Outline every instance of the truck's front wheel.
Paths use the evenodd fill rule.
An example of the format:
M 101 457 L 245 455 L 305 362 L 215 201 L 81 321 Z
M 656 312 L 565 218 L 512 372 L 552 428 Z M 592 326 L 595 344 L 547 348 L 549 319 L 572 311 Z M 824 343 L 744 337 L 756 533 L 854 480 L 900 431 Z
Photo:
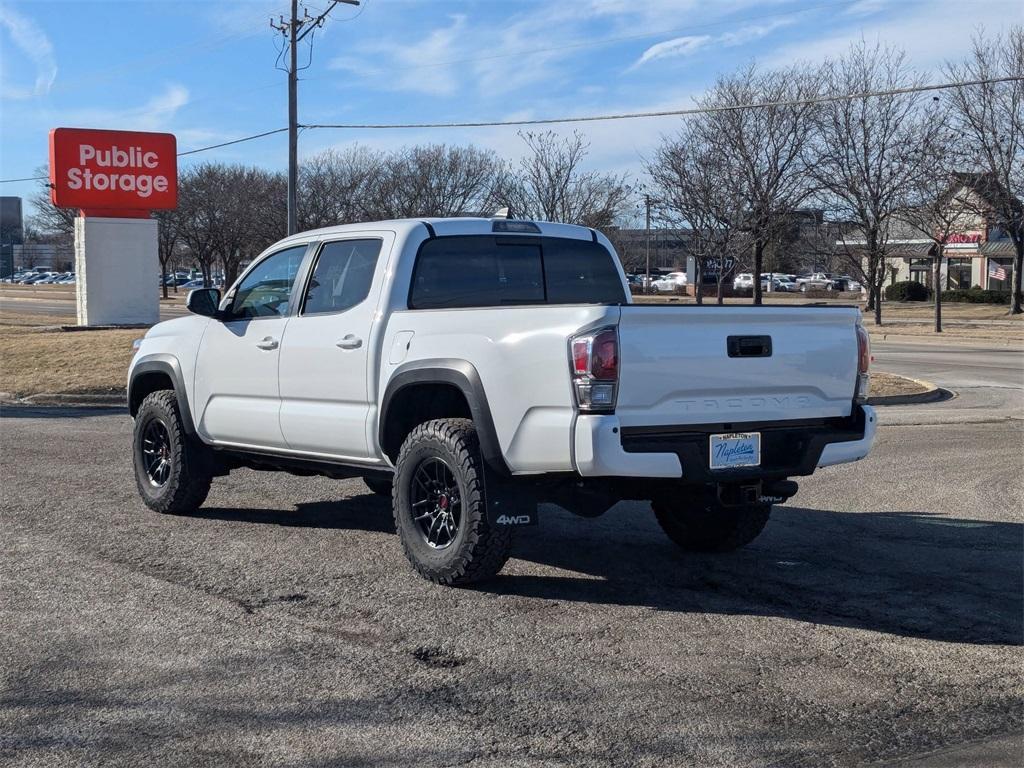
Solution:
M 652 503 L 653 510 L 660 525 L 670 539 L 684 550 L 700 552 L 727 552 L 740 548 L 751 542 L 762 532 L 768 521 L 771 509 L 770 504 L 756 504 L 744 506 L 724 506 L 710 496 L 704 499 L 655 499 Z
M 511 536 L 510 529 L 491 526 L 487 519 L 484 494 L 483 465 L 475 429 L 468 419 L 432 420 L 416 427 L 403 442 L 396 465 L 393 486 L 393 511 L 396 528 L 406 556 L 418 573 L 432 582 L 449 585 L 461 585 L 491 577 L 499 571 L 508 558 Z
M 150 393 L 143 401 L 135 418 L 133 434 L 134 469 L 137 487 L 144 502 L 149 508 L 162 513 L 185 514 L 195 511 L 204 501 L 210 489 L 212 476 L 209 450 L 195 439 L 186 434 L 174 392 L 169 389 Z

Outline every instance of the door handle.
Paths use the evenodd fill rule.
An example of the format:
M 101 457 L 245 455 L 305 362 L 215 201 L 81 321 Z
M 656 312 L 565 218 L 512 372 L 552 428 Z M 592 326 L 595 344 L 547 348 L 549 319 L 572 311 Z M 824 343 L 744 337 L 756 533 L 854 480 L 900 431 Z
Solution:
M 362 339 L 352 334 L 348 334 L 335 343 L 337 347 L 343 349 L 356 349 L 361 347 L 362 343 Z
M 260 341 L 256 342 L 257 347 L 264 350 L 275 350 L 279 345 L 278 339 L 268 336 Z

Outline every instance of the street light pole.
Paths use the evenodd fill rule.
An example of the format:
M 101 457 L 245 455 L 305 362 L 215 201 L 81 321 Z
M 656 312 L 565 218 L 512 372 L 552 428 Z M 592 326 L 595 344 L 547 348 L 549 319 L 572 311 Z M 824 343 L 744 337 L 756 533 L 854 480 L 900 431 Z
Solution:
M 646 211 L 646 277 L 644 289 L 645 294 L 650 293 L 651 279 L 651 265 L 650 256 L 651 234 L 651 200 L 649 194 L 644 195 Z

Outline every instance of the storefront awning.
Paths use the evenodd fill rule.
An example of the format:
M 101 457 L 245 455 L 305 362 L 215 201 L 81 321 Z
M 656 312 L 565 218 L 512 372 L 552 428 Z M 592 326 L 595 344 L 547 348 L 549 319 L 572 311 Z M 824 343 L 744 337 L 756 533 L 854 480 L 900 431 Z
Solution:
M 1011 257 L 1015 256 L 1015 249 L 1012 241 L 1007 238 L 1002 240 L 990 241 L 983 244 L 980 250 L 981 254 L 990 257 L 998 258 L 1003 257 Z

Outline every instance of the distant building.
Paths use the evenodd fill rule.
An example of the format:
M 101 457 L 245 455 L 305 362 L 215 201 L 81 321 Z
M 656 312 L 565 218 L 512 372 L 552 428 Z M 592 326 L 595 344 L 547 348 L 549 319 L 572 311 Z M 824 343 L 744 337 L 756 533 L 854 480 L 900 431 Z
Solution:
M 955 182 L 947 194 L 949 205 L 958 208 L 953 211 L 960 226 L 947 239 L 943 247 L 943 262 L 940 267 L 940 290 L 966 289 L 976 285 L 991 290 L 1010 290 L 1014 247 L 1007 233 L 998 226 L 986 212 L 992 209 L 992 201 L 1005 193 L 989 175 L 960 173 L 955 175 Z M 895 220 L 891 225 L 888 242 L 888 255 L 886 260 L 887 282 L 912 280 L 934 288 L 934 264 L 937 249 L 933 241 L 904 221 Z M 855 249 L 863 247 L 865 241 L 855 237 L 837 241 L 837 248 Z
M 0 278 L 9 277 L 14 273 L 14 246 L 20 246 L 23 242 L 22 198 L 3 195 L 0 199 Z
M 690 229 L 651 228 L 650 233 L 650 268 L 660 272 L 685 271 L 688 253 L 688 242 L 691 235 Z M 604 231 L 615 248 L 625 271 L 631 273 L 641 273 L 645 271 L 647 259 L 647 229 L 610 228 Z
M 13 255 L 14 265 L 16 270 L 38 267 L 43 267 L 57 271 L 63 271 L 70 268 L 73 263 L 73 249 L 53 243 L 30 243 L 13 246 Z

